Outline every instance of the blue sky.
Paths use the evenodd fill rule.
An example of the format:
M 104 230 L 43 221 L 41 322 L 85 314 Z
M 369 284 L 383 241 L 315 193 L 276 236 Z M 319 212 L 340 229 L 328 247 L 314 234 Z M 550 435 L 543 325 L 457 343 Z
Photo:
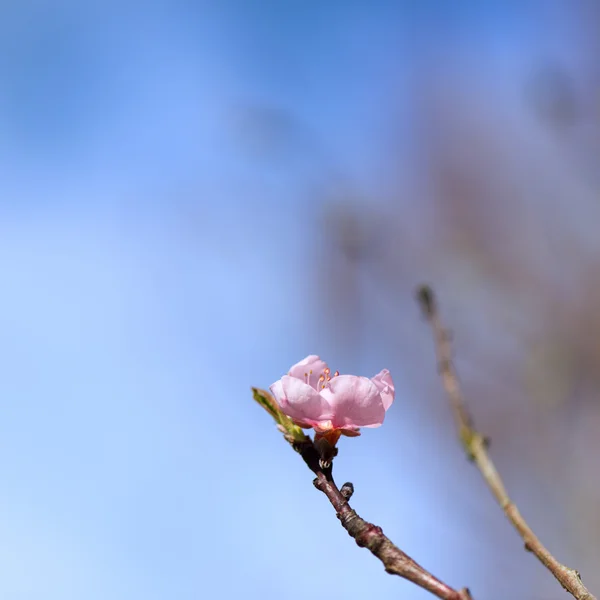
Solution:
M 332 352 L 331 365 L 346 371 L 354 353 L 337 346 L 320 323 L 312 287 L 325 284 L 314 261 L 320 203 L 309 195 L 341 164 L 359 187 L 377 186 L 378 143 L 391 108 L 404 120 L 403 153 L 411 163 L 411 97 L 399 102 L 411 72 L 407 54 L 419 44 L 419 27 L 430 28 L 426 10 L 387 3 L 270 3 L 198 2 L 49 3 L 3 2 L 0 9 L 0 268 L 3 279 L 0 316 L 1 346 L 0 493 L 0 597 L 8 600 L 187 599 L 206 597 L 287 598 L 426 597 L 425 593 L 383 573 L 380 564 L 350 542 L 326 501 L 311 487 L 311 476 L 250 398 L 250 385 L 266 387 L 305 354 Z M 435 445 L 419 444 L 421 419 L 402 410 L 408 394 L 397 374 L 398 392 L 393 424 L 343 444 L 337 475 L 356 484 L 355 508 L 378 523 L 411 555 L 451 584 L 485 590 L 487 551 L 476 541 L 462 540 L 460 517 L 442 501 L 450 477 Z M 263 130 L 243 129 L 261 107 L 291 114 L 299 129 L 299 150 Z M 462 26 L 510 27 L 510 9 L 453 15 Z M 468 516 L 478 522 L 501 518 L 492 506 Z M 368 376 L 389 365 L 364 361 L 358 365 Z M 476 482 L 457 451 L 450 463 Z M 454 549 L 458 543 L 475 558 L 467 564 Z

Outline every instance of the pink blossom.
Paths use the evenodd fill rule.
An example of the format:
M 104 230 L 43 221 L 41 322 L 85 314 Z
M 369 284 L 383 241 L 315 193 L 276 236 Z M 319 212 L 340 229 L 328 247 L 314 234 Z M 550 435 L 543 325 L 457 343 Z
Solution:
M 389 371 L 385 369 L 370 379 L 361 376 L 332 374 L 327 364 L 315 355 L 310 355 L 290 368 L 289 373 L 269 387 L 282 411 L 301 427 L 315 429 L 318 437 L 327 437 L 334 445 L 341 434 L 352 436 L 360 435 L 359 427 L 380 427 L 385 417 L 385 413 L 394 400 L 394 385 Z

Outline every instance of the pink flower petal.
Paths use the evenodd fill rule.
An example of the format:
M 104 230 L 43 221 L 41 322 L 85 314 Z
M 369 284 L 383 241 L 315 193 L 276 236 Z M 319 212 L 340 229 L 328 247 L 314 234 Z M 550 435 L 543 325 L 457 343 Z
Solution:
M 361 435 L 361 434 L 358 428 L 345 428 L 347 429 L 342 429 L 340 430 L 342 435 L 349 437 L 356 437 Z
M 309 355 L 304 359 L 291 367 L 289 372 L 289 376 L 297 378 L 311 386 L 314 389 L 318 391 L 319 378 L 324 371 L 329 366 L 316 355 Z
M 332 420 L 334 426 L 340 428 L 377 427 L 383 422 L 385 415 L 385 410 L 379 390 L 373 382 L 365 377 L 346 375 L 341 375 L 331 379 L 328 385 L 321 393 L 329 404 L 333 413 Z
M 292 419 L 293 422 L 300 427 L 306 429 L 315 428 L 315 426 L 320 422 L 310 420 L 302 419 Z
M 327 419 L 329 420 L 323 420 L 315 423 L 314 428 L 316 433 L 324 433 L 330 431 L 334 428 L 331 420 Z
M 274 383 L 270 386 L 270 390 L 275 398 L 275 399 L 281 408 L 282 404 L 286 399 L 281 379 Z
M 371 379 L 380 392 L 384 408 L 386 412 L 393 402 L 395 395 L 395 387 L 389 370 L 383 369 L 382 371 Z
M 284 376 L 281 380 L 281 388 L 283 395 L 278 401 L 283 412 L 293 419 L 303 422 L 311 423 L 329 419 L 331 418 L 331 410 L 325 398 L 309 385 L 294 377 L 288 376 Z M 279 392 L 277 382 L 272 387 L 273 393 Z

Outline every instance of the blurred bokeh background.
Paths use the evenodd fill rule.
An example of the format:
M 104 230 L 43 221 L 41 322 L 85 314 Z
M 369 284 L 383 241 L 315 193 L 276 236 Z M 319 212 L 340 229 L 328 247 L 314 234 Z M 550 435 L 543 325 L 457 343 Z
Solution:
M 424 281 L 434 286 L 454 335 L 458 369 L 479 428 L 491 436 L 493 455 L 525 517 L 559 559 L 579 569 L 590 590 L 600 591 L 600 22 L 600 4 L 593 0 L 511 2 L 219 0 L 82 1 L 5 0 L 0 5 L 0 399 L 0 597 L 4 600 L 147 600 L 212 598 L 427 598 L 428 594 L 390 575 L 342 531 L 328 503 L 311 485 L 312 476 L 251 399 L 250 386 L 267 387 L 306 354 L 318 353 L 339 371 L 371 375 L 387 366 L 395 378 L 398 396 L 383 428 L 341 442 L 336 477 L 355 483 L 354 507 L 426 567 L 453 586 L 469 585 L 476 599 L 550 599 L 565 593 L 523 547 L 456 442 L 449 410 L 438 380 L 431 338 L 414 301 L 415 286 Z

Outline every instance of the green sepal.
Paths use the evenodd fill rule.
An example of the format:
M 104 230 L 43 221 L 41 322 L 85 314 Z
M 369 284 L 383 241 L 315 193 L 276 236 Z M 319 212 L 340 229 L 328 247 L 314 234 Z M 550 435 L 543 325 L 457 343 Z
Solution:
M 261 389 L 252 387 L 254 400 L 265 409 L 273 418 L 284 435 L 287 441 L 291 443 L 298 442 L 304 442 L 307 438 L 302 429 L 298 426 L 286 415 L 281 411 L 276 401 L 270 393 Z

